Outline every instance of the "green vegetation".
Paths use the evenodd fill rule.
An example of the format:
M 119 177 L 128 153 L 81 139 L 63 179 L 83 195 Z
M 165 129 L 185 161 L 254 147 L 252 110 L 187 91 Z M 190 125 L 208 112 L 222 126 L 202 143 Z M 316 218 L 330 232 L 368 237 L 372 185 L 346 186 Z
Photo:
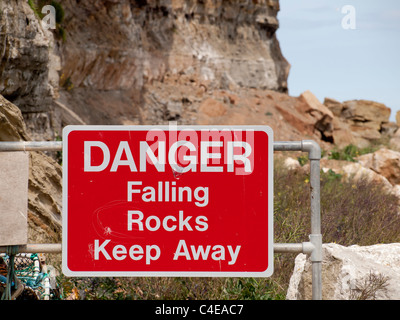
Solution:
M 355 162 L 355 158 L 364 154 L 370 153 L 376 151 L 376 148 L 373 147 L 359 148 L 351 144 L 340 150 L 338 150 L 332 151 L 330 157 L 329 155 L 329 159 L 341 160 L 352 161 L 350 162 Z
M 65 78 L 65 76 L 63 73 L 60 77 L 59 82 L 60 86 L 62 87 L 68 91 L 72 90 L 74 86 L 70 77 Z
M 41 18 L 41 16 L 40 9 L 39 11 L 37 5 L 34 0 L 28 0 L 28 3 L 31 8 L 37 17 Z
M 308 155 L 302 155 L 298 157 L 297 158 L 297 159 L 300 165 L 303 166 L 308 162 Z
M 56 12 L 56 22 L 57 24 L 61 24 L 63 22 L 65 14 L 64 10 L 62 6 L 59 2 L 53 1 L 51 1 L 50 5 L 54 7 Z
M 274 275 L 269 278 L 133 278 L 66 278 L 61 275 L 58 279 L 63 289 L 63 297 L 69 296 L 73 291 L 81 299 L 91 300 L 108 299 L 118 300 L 135 299 L 177 299 L 181 300 L 194 299 L 284 299 L 293 269 L 295 254 L 285 254 L 274 255 Z M 380 186 L 362 181 L 344 180 L 339 174 L 329 171 L 327 173 L 321 172 L 321 211 L 323 243 L 333 242 L 343 245 L 370 245 L 380 243 L 400 242 L 400 217 L 398 213 L 398 199 L 384 191 Z M 310 230 L 310 201 L 309 176 L 302 170 L 288 170 L 276 161 L 274 171 L 274 241 L 278 243 L 297 243 L 307 241 Z M 358 293 L 360 298 L 372 289 L 370 283 L 384 286 L 384 281 L 383 280 L 360 284 Z
M 56 36 L 64 42 L 66 41 L 66 32 L 62 25 L 62 24 L 64 20 L 65 13 L 63 8 L 61 4 L 60 3 L 55 1 L 51 1 L 50 5 L 51 5 L 55 8 L 56 14 L 56 28 L 55 32 Z

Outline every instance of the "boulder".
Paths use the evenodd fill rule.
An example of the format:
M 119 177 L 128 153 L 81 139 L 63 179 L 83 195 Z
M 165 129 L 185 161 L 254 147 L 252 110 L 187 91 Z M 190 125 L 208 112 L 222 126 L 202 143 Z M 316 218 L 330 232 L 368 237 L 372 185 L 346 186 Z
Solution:
M 391 137 L 396 133 L 399 127 L 395 122 L 383 122 L 381 125 L 381 129 L 380 131 L 382 135 L 385 135 Z
M 300 96 L 307 105 L 309 109 L 307 112 L 315 114 L 316 117 L 321 118 L 325 116 L 329 117 L 331 120 L 334 116 L 331 110 L 321 103 L 313 93 L 307 90 L 307 91 L 303 92 Z
M 380 184 L 385 188 L 390 191 L 392 190 L 392 185 L 387 179 L 387 178 L 379 174 L 373 170 L 365 167 L 361 164 L 356 162 L 351 162 L 343 160 L 321 159 L 320 166 L 321 164 L 321 169 L 325 172 L 331 170 L 337 174 L 343 175 L 343 179 L 347 179 L 351 178 L 357 180 L 364 179 L 370 183 L 376 183 Z
M 351 100 L 343 102 L 343 109 L 341 113 L 341 118 L 345 119 L 348 123 L 355 139 L 357 146 L 362 147 L 366 146 L 366 142 L 377 140 L 381 138 L 382 127 L 389 122 L 389 119 L 391 110 L 381 103 L 367 100 Z
M 300 99 L 305 102 L 307 107 L 306 112 L 311 114 L 316 120 L 314 125 L 315 129 L 320 132 L 323 140 L 332 140 L 333 126 L 332 121 L 334 116 L 331 110 L 330 110 L 318 100 L 316 96 L 309 91 L 305 91 L 300 95 Z
M 358 162 L 364 167 L 370 169 L 386 178 L 392 185 L 400 184 L 400 152 L 392 150 L 386 148 L 382 148 L 373 153 L 366 154 L 361 156 L 357 157 Z
M 20 109 L 16 107 L 1 95 L 0 96 L 0 141 L 5 141 L 26 140 L 29 138 L 26 129 L 25 123 L 22 116 Z
M 400 151 L 400 129 L 398 129 L 391 137 L 389 141 L 389 148 L 396 151 Z M 398 114 L 400 115 L 399 112 Z
M 294 170 L 300 168 L 301 166 L 298 160 L 291 157 L 288 157 L 284 159 L 283 163 L 284 167 L 288 169 L 289 170 Z
M 341 113 L 342 117 L 353 121 L 354 125 L 357 125 L 374 129 L 379 130 L 382 123 L 389 122 L 389 119 L 391 110 L 383 104 L 377 102 L 366 100 L 351 100 L 343 102 L 343 109 Z
M 336 100 L 332 98 L 326 97 L 324 100 L 323 104 L 333 113 L 335 117 L 340 117 L 343 109 L 343 104 L 337 100 Z
M 400 243 L 384 244 L 379 244 L 368 246 L 361 246 L 355 245 L 347 247 L 333 243 L 323 244 L 322 279 L 322 298 L 325 300 L 396 300 L 400 299 L 400 288 L 397 284 L 400 283 Z M 295 260 L 295 264 L 294 271 L 291 277 L 287 294 L 286 299 L 291 300 L 310 300 L 312 297 L 312 265 L 310 260 L 306 254 L 299 254 Z
M 344 180 L 352 179 L 356 180 L 364 179 L 366 182 L 380 185 L 384 190 L 400 199 L 400 184 L 394 185 L 383 175 L 379 173 L 368 167 L 364 167 L 361 163 L 355 162 L 350 162 L 343 160 L 321 159 L 320 163 L 322 171 L 326 173 L 330 170 L 337 174 L 340 174 Z M 308 163 L 303 168 L 304 172 L 309 172 Z M 286 166 L 288 169 L 289 167 L 287 164 Z M 400 206 L 399 208 L 399 215 L 400 213 Z
M 382 186 L 387 188 L 387 190 L 391 190 L 392 189 L 392 185 L 390 183 L 387 179 L 387 178 L 377 173 L 373 170 L 372 169 L 363 167 L 360 163 L 350 163 L 344 166 L 343 167 L 343 171 L 346 177 L 348 178 L 352 178 L 356 180 L 365 179 L 370 183 L 377 183 L 382 185 Z
M 361 148 L 369 146 L 371 142 L 381 139 L 383 134 L 391 137 L 398 128 L 398 124 L 389 121 L 391 110 L 383 104 L 374 101 L 364 100 L 352 100 L 341 102 L 331 98 L 324 98 L 324 106 L 328 108 L 334 116 L 333 122 L 332 135 L 334 144 L 340 148 L 349 144 L 353 144 Z
M 332 121 L 333 127 L 332 138 L 333 136 L 333 143 L 340 149 L 341 149 L 351 144 L 355 145 L 358 144 L 355 137 L 353 135 L 350 126 L 346 122 L 341 120 L 340 118 L 334 117 Z

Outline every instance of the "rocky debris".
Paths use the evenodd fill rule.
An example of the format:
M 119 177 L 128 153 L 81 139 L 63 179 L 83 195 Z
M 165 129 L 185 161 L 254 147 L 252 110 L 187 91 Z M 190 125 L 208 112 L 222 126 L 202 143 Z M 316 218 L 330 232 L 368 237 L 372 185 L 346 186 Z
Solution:
M 320 167 L 322 171 L 326 173 L 332 171 L 346 181 L 353 179 L 357 181 L 362 179 L 369 183 L 378 184 L 388 192 L 396 196 L 400 199 L 400 152 L 395 151 L 385 148 L 378 149 L 379 150 L 356 157 L 353 162 L 351 161 L 331 159 L 325 157 L 320 160 Z M 298 169 L 308 174 L 309 172 L 309 161 L 302 165 L 300 164 L 299 160 L 289 156 L 284 156 L 282 162 L 284 167 L 290 170 Z
M 21 110 L 8 101 L 0 94 L 0 141 L 28 140 L 29 137 L 26 131 L 26 127 L 22 115 Z
M 400 128 L 400 111 L 398 111 L 396 112 L 395 121 L 396 119 L 396 123 Z
M 341 116 L 352 121 L 354 125 L 361 124 L 361 126 L 374 129 L 376 130 L 380 130 L 381 124 L 389 122 L 390 113 L 390 109 L 385 106 L 384 104 L 372 101 L 364 100 L 352 100 L 343 102 L 343 108 L 341 112 Z
M 52 243 L 61 241 L 61 232 L 62 226 L 61 222 L 62 208 L 62 170 L 59 164 L 53 159 L 41 152 L 30 152 L 29 159 L 28 204 L 28 242 L 33 243 Z M 0 141 L 29 141 L 30 137 L 26 131 L 23 117 L 21 111 L 14 105 L 5 99 L 0 94 Z
M 395 151 L 400 151 L 400 131 L 399 129 L 390 137 L 389 141 L 389 145 L 390 149 L 397 150 Z
M 323 245 L 322 278 L 322 298 L 325 300 L 353 300 L 361 299 L 370 300 L 396 300 L 400 299 L 400 290 L 398 284 L 400 280 L 400 244 L 396 243 L 390 244 L 380 244 L 369 246 L 360 246 L 356 245 L 345 247 L 338 244 L 330 243 Z M 307 255 L 303 254 L 299 254 L 296 258 L 294 271 L 291 277 L 286 299 L 291 300 L 310 300 L 312 297 L 312 275 L 311 271 L 312 267 L 311 262 Z
M 332 112 L 315 97 L 310 91 L 306 91 L 300 95 L 300 99 L 304 101 L 307 107 L 305 112 L 310 114 L 316 119 L 314 126 L 315 130 L 319 131 L 321 135 L 321 140 L 333 142 L 333 118 L 334 116 Z
M 285 157 L 283 161 L 283 165 L 286 169 L 291 170 L 301 169 L 300 168 L 301 166 L 298 160 L 291 157 Z
M 352 100 L 341 102 L 331 98 L 325 98 L 324 105 L 333 113 L 337 120 L 334 120 L 334 143 L 338 146 L 344 146 L 350 144 L 354 144 L 359 147 L 367 147 L 372 141 L 376 141 L 387 135 L 393 135 L 398 128 L 397 124 L 389 122 L 390 113 L 390 109 L 381 103 L 367 100 Z
M 58 163 L 53 159 L 41 153 L 35 152 L 30 152 L 30 169 L 28 189 L 28 239 L 35 243 L 61 243 L 62 218 L 62 170 Z
M 377 183 L 390 190 L 392 189 L 392 185 L 387 179 L 387 178 L 376 172 L 370 168 L 365 167 L 361 164 L 356 162 L 351 162 L 343 160 L 325 159 L 321 159 L 320 164 L 321 168 L 324 172 L 328 172 L 330 170 L 337 174 L 342 175 L 344 179 L 353 179 L 357 180 L 364 179 L 371 183 Z
M 305 102 L 298 97 L 293 97 L 286 94 L 271 90 L 242 88 L 237 88 L 233 91 L 218 89 L 209 90 L 205 82 L 200 86 L 193 82 L 180 82 L 178 78 L 167 78 L 161 83 L 153 80 L 152 91 L 142 93 L 146 106 L 140 112 L 141 124 L 168 124 L 168 121 L 176 121 L 180 124 L 187 125 L 269 125 L 274 131 L 274 139 L 284 141 L 308 139 L 314 139 L 319 142 L 322 134 L 314 127 L 318 120 L 310 113 L 305 113 L 304 109 L 308 108 Z M 320 145 L 327 149 L 331 149 L 331 143 L 322 140 Z
M 343 166 L 342 171 L 346 179 L 350 179 L 359 180 L 363 179 L 369 183 L 379 184 L 389 192 L 393 192 L 392 184 L 388 181 L 386 177 L 377 173 L 371 169 L 363 166 L 359 163 L 350 163 Z
M 392 185 L 396 185 L 400 184 L 400 152 L 392 150 L 386 148 L 382 148 L 377 151 L 360 156 L 356 158 L 363 167 L 368 168 L 379 174 L 387 179 Z
M 333 139 L 333 143 L 337 148 L 342 149 L 349 145 L 355 145 L 359 147 L 364 147 L 370 144 L 365 140 L 357 140 L 356 136 L 353 133 L 349 124 L 341 119 L 335 116 L 332 122 L 333 124 L 333 130 L 332 135 Z

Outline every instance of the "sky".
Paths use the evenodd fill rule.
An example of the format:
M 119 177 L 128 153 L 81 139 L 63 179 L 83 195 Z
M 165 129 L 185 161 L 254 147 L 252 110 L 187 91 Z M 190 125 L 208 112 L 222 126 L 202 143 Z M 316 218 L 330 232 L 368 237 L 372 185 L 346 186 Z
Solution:
M 400 110 L 400 0 L 280 0 L 280 11 L 278 15 L 280 26 L 277 33 L 283 55 L 291 65 L 288 81 L 289 95 L 296 96 L 307 90 L 312 91 L 321 102 L 327 97 L 342 101 L 357 99 L 371 100 L 382 103 L 391 109 L 390 121 L 395 121 L 396 112 Z

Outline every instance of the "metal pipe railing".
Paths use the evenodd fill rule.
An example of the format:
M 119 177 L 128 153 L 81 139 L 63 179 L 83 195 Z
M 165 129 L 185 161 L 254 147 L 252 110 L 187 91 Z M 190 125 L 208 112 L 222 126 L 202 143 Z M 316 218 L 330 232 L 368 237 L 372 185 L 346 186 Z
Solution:
M 311 254 L 313 248 L 312 244 L 311 247 L 308 242 L 303 243 L 274 243 L 274 253 L 302 253 Z M 19 245 L 17 251 L 25 253 L 38 253 L 36 252 L 45 253 L 62 253 L 62 245 L 58 243 L 50 244 L 42 244 L 33 244 Z M 7 246 L 0 246 L 0 253 L 7 253 Z
M 314 246 L 307 242 L 302 243 L 274 243 L 274 253 L 302 253 L 311 254 Z M 38 253 L 36 252 L 45 253 L 62 253 L 62 245 L 58 243 L 50 244 L 42 244 L 34 244 L 18 245 L 18 252 L 29 253 Z M 6 253 L 8 246 L 0 246 L 0 253 Z
M 1 141 L 0 144 L 0 152 L 4 152 L 9 151 L 9 152 L 16 151 L 62 151 L 62 141 L 16 141 L 8 142 L 10 141 L 5 142 Z
M 55 244 L 34 244 L 18 245 L 18 252 L 27 253 L 61 253 L 62 251 L 62 244 L 58 243 L 53 243 Z M 7 251 L 8 246 L 0 246 L 0 253 L 6 253 Z
M 312 263 L 312 294 L 313 300 L 322 300 L 322 239 L 321 228 L 320 205 L 320 168 L 321 150 L 319 146 L 315 141 L 309 140 L 301 140 L 303 141 L 291 142 L 274 142 L 274 151 L 299 151 L 308 152 L 308 156 L 310 161 L 310 180 L 311 202 L 311 230 L 309 246 L 313 248 L 310 254 L 310 259 Z
M 312 265 L 312 296 L 313 300 L 322 300 L 322 240 L 321 229 L 320 206 L 320 166 L 321 150 L 319 146 L 315 141 L 309 140 L 303 140 L 301 141 L 295 141 L 291 142 L 283 141 L 274 142 L 274 151 L 297 151 L 308 152 L 310 163 L 311 212 L 311 227 L 310 242 L 296 243 L 274 243 L 274 253 L 302 253 L 309 254 Z M 0 142 L 0 152 L 5 151 L 62 151 L 62 141 L 45 141 L 41 142 L 31 141 L 17 141 L 13 142 Z M 29 244 L 19 246 L 19 252 L 34 253 L 40 252 L 45 253 L 60 253 L 62 250 L 62 244 Z M 8 246 L 0 246 L 0 253 L 6 252 Z

